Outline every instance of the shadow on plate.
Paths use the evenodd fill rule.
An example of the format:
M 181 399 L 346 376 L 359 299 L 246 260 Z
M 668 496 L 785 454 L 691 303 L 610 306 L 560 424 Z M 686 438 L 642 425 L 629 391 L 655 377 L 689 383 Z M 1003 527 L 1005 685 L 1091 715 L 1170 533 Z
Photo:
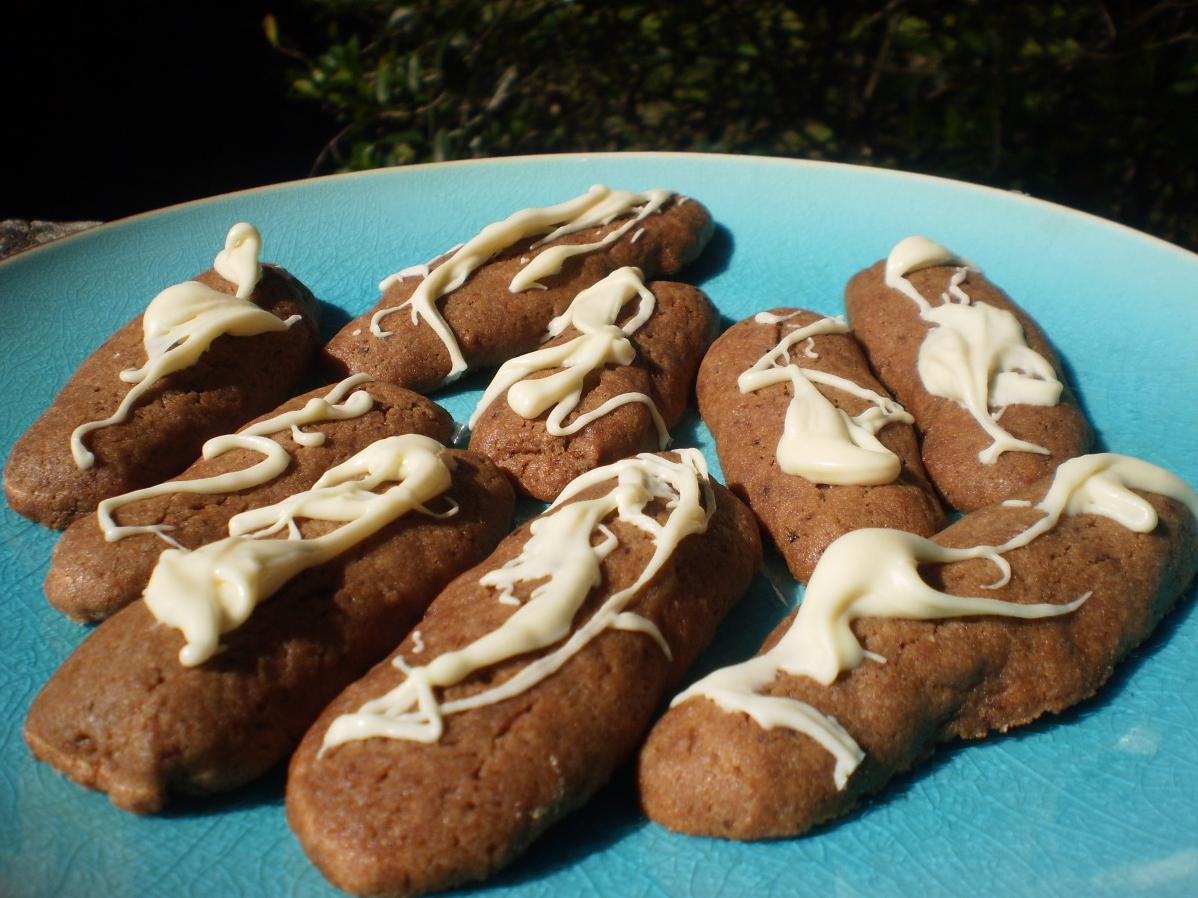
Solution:
M 730 231 L 718 222 L 714 227 L 712 238 L 698 259 L 683 270 L 680 275 L 681 279 L 699 286 L 722 273 L 729 267 L 734 249 L 735 241 Z
M 215 816 L 253 810 L 261 807 L 276 806 L 279 814 L 283 815 L 283 802 L 286 780 L 287 762 L 286 760 L 258 779 L 242 787 L 210 796 L 173 796 L 165 809 L 155 816 L 164 819 L 174 819 Z

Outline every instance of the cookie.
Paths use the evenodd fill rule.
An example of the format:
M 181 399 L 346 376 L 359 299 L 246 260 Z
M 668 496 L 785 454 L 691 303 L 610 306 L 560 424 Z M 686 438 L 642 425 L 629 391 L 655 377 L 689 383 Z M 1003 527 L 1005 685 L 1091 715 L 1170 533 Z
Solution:
M 543 347 L 503 363 L 470 419 L 470 448 L 485 455 L 509 475 L 520 492 L 550 502 L 571 480 L 587 471 L 643 450 L 663 450 L 669 442 L 669 430 L 682 418 L 700 360 L 714 334 L 718 319 L 704 293 L 688 285 L 660 280 L 644 285 L 639 269 L 621 268 L 578 295 L 563 315 L 550 323 Z
M 69 526 L 55 547 L 44 588 L 51 605 L 80 621 L 100 620 L 139 598 L 163 549 L 170 545 L 192 549 L 227 536 L 229 519 L 251 508 L 269 505 L 312 486 L 325 470 L 342 462 L 376 440 L 393 434 L 416 433 L 447 443 L 454 427 L 448 413 L 431 401 L 405 389 L 357 377 L 332 388 L 324 386 L 290 400 L 243 428 L 240 439 L 219 436 L 207 445 L 221 454 L 200 458 L 177 479 L 202 492 L 176 492 L 170 483 L 101 503 L 101 511 L 79 519 Z M 273 455 L 279 456 L 281 470 L 252 476 Z M 207 480 L 243 471 L 250 477 L 230 484 Z
M 933 482 L 950 506 L 966 512 L 989 505 L 1052 473 L 1059 463 L 1088 451 L 1092 438 L 1091 428 L 1065 382 L 1060 364 L 1047 340 L 1032 319 L 970 263 L 924 238 L 910 237 L 896 245 L 887 259 L 855 275 L 846 286 L 845 303 L 849 321 L 879 378 L 912 414 L 922 437 L 922 459 Z
M 564 491 L 558 504 L 508 537 L 488 560 L 449 585 L 393 656 L 337 698 L 307 734 L 291 763 L 287 794 L 288 819 L 310 858 L 337 887 L 361 895 L 413 895 L 481 879 L 508 863 L 548 827 L 585 802 L 638 745 L 663 694 L 707 644 L 719 619 L 746 588 L 760 560 L 759 536 L 750 512 L 728 492 L 708 479 L 698 451 L 683 450 L 677 455 L 643 455 L 589 472 Z
M 775 629 L 756 659 L 712 674 L 683 693 L 655 727 L 639 759 L 642 804 L 650 818 L 675 831 L 739 839 L 794 836 L 840 814 L 925 757 L 943 740 L 982 738 L 1063 710 L 1095 694 L 1123 656 L 1145 639 L 1192 579 L 1198 566 L 1198 494 L 1162 469 L 1125 456 L 1097 455 L 1073 459 L 1018 498 L 971 513 L 936 536 L 934 542 L 896 531 L 868 530 L 849 533 L 826 551 L 797 612 Z
M 711 431 L 728 486 L 749 504 L 798 581 L 806 582 L 825 548 L 847 531 L 866 527 L 891 527 L 929 536 L 942 526 L 943 514 L 924 472 L 910 418 L 874 378 L 858 344 L 841 321 L 798 309 L 775 309 L 736 323 L 713 344 L 700 367 L 697 390 L 700 412 Z
M 329 369 L 340 374 L 361 372 L 424 393 L 435 389 L 469 369 L 492 367 L 538 346 L 551 319 L 563 313 L 576 294 L 622 266 L 639 267 L 649 279 L 674 273 L 698 256 L 712 235 L 712 218 L 700 203 L 659 189 L 640 194 L 594 187 L 587 193 L 556 206 L 518 211 L 504 221 L 493 223 L 464 244 L 425 265 L 413 266 L 385 279 L 380 286 L 383 296 L 373 308 L 351 321 L 328 344 L 323 354 Z
M 294 495 L 273 509 L 253 509 L 237 517 L 256 527 L 266 518 L 296 526 L 302 539 L 242 539 L 240 545 L 265 554 L 238 584 L 238 564 L 193 575 L 173 612 L 156 590 L 164 570 L 202 557 L 210 546 L 192 553 L 162 553 L 145 596 L 104 621 L 69 657 L 32 702 L 24 733 L 32 752 L 86 787 L 105 791 L 116 806 L 141 814 L 160 810 L 172 793 L 207 794 L 240 786 L 284 759 L 327 702 L 393 648 L 441 588 L 462 570 L 486 556 L 509 526 L 514 498 L 506 479 L 488 461 L 470 453 L 445 450 L 429 438 L 411 434 L 383 439 L 326 474 L 311 491 Z M 275 577 L 275 553 L 308 553 L 318 562 L 300 571 L 239 621 L 238 595 Z M 195 607 L 207 589 L 221 590 L 219 647 L 206 639 L 204 609 Z M 357 543 L 322 563 L 323 549 L 343 531 L 366 524 Z M 374 474 L 402 481 L 379 493 L 339 492 L 365 472 L 361 487 L 374 485 Z M 412 485 L 426 466 L 440 466 L 430 491 Z M 403 447 L 398 456 L 376 465 L 371 451 L 391 444 Z M 376 515 L 393 498 L 409 511 L 396 519 Z M 358 508 L 357 518 L 337 504 L 342 498 Z
M 257 263 L 259 239 L 251 226 L 238 224 L 230 232 L 225 251 L 218 256 L 216 268 L 158 294 L 143 315 L 129 322 L 82 363 L 45 412 L 14 445 L 4 469 L 4 489 L 10 506 L 21 515 L 58 530 L 91 511 L 103 499 L 168 479 L 196 459 L 205 440 L 231 431 L 292 395 L 319 345 L 316 303 L 309 290 L 282 268 Z

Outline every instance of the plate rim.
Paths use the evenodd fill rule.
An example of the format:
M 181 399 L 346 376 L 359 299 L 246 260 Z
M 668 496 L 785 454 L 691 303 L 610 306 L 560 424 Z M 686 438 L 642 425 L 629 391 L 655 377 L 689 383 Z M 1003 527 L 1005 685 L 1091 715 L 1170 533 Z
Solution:
M 1002 188 L 959 179 L 898 168 L 792 157 L 718 152 L 678 151 L 583 151 L 566 153 L 527 154 L 441 161 L 391 166 L 273 182 L 192 199 L 121 217 L 40 245 L 28 248 L 0 261 L 0 273 L 16 260 L 28 258 L 47 249 L 69 246 L 103 231 L 107 233 L 167 213 L 182 212 L 218 201 L 312 185 L 323 185 L 342 180 L 390 176 L 405 172 L 423 173 L 444 168 L 504 166 L 510 164 L 555 164 L 589 160 L 640 159 L 666 159 L 711 160 L 717 164 L 740 164 L 775 165 L 798 168 L 848 170 L 871 177 L 910 179 L 981 192 L 1043 207 L 1046 212 L 1078 217 L 1100 227 L 1108 227 L 1176 254 L 1183 263 L 1198 265 L 1198 253 L 1125 224 L 1015 189 Z

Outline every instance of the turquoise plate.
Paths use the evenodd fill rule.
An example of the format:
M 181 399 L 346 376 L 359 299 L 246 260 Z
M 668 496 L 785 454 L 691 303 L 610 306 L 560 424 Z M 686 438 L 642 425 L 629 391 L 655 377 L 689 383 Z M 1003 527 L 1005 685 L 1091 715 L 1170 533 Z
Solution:
M 845 281 L 910 233 L 924 234 L 975 260 L 1035 317 L 1054 341 L 1105 448 L 1144 457 L 1198 484 L 1198 295 L 1198 257 L 1129 229 L 1024 196 L 921 176 L 828 164 L 681 153 L 522 158 L 416 167 L 312 180 L 218 197 L 117 222 L 0 264 L 0 355 L 7 373 L 0 409 L 5 448 L 30 424 L 84 357 L 161 289 L 207 267 L 232 222 L 252 220 L 265 236 L 265 257 L 289 268 L 325 301 L 329 328 L 373 303 L 381 277 L 434 255 L 516 208 L 553 203 L 601 182 L 634 189 L 667 186 L 702 199 L 721 227 L 694 276 L 730 322 L 771 305 L 799 305 L 839 314 Z M 589 805 L 478 891 L 498 896 L 1017 894 L 1021 895 L 1198 895 L 1198 626 L 1192 586 L 1180 606 L 1098 697 L 1062 716 L 974 746 L 950 746 L 852 815 L 801 839 L 742 845 L 673 835 L 641 817 L 627 768 Z M 281 771 L 246 790 L 208 802 L 183 801 L 161 816 L 136 819 L 32 760 L 21 738 L 23 718 L 38 688 L 88 632 L 49 609 L 40 590 L 56 534 L 0 511 L 0 721 L 0 894 L 8 896 L 317 896 L 337 894 L 308 862 L 283 821 Z M 747 652 L 797 595 L 775 557 L 724 628 L 704 667 Z M 476 376 L 439 397 L 459 420 L 466 418 L 483 384 Z M 714 456 L 709 435 L 693 416 L 677 436 Z

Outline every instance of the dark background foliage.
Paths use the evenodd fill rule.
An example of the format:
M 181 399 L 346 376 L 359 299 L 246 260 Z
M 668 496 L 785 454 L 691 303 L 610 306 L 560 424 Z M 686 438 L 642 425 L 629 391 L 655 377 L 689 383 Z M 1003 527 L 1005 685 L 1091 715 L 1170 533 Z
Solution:
M 1191 246 L 1198 245 L 1195 150 L 1198 139 L 1198 27 L 1193 3 L 849 2 L 822 5 L 718 0 L 680 3 L 522 2 L 383 3 L 324 0 L 307 8 L 324 27 L 324 46 L 306 52 L 283 36 L 277 43 L 298 62 L 292 92 L 319 103 L 342 127 L 320 158 L 320 171 L 518 153 L 582 150 L 667 149 L 773 154 L 903 168 L 1021 190 L 1101 214 Z
M 35 133 L 43 142 L 28 170 L 5 191 L 10 204 L 27 196 L 27 208 L 0 209 L 27 217 L 111 217 L 185 198 L 316 173 L 455 158 L 580 150 L 664 149 L 772 154 L 902 168 L 1020 190 L 1117 220 L 1197 249 L 1198 3 L 902 1 L 822 4 L 696 0 L 679 3 L 449 0 L 401 5 L 370 0 L 245 0 L 228 11 L 115 3 L 133 12 L 114 30 L 114 7 L 86 8 L 65 20 L 50 7 L 40 13 L 56 37 L 35 59 L 50 71 L 53 110 Z M 15 117 L 47 113 L 40 93 L 14 97 Z M 38 178 L 39 164 L 53 173 L 49 191 Z

